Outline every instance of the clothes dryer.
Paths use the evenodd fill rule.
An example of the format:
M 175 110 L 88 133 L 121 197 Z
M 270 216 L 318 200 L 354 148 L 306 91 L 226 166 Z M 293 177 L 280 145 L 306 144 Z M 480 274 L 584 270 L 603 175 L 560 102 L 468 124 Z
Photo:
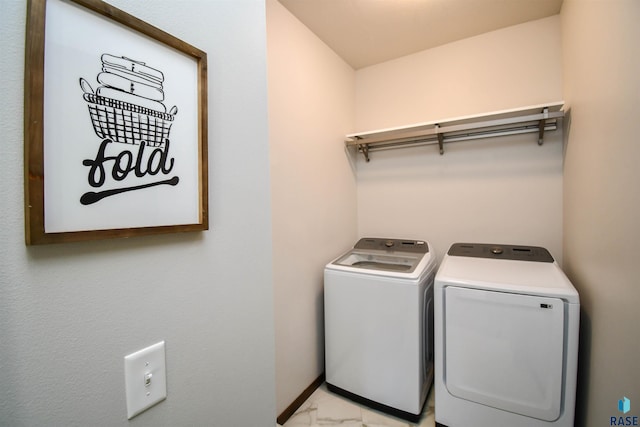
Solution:
M 434 286 L 435 310 L 435 418 L 437 426 L 456 427 L 570 427 L 574 425 L 579 323 L 579 295 L 548 251 L 542 247 L 458 243 L 451 246 L 437 273 Z
M 419 418 L 433 379 L 433 284 L 436 263 L 435 256 L 428 242 L 416 240 L 365 238 L 358 241 L 354 248 L 327 264 L 324 272 L 326 380 L 329 390 L 397 416 L 414 421 Z

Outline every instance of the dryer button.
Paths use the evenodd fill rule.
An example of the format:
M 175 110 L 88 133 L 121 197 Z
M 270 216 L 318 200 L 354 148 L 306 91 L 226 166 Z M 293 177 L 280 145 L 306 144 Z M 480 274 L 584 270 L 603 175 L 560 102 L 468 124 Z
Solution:
M 491 247 L 491 252 L 496 255 L 499 255 L 503 253 L 503 248 L 499 247 L 493 247 L 492 249 Z

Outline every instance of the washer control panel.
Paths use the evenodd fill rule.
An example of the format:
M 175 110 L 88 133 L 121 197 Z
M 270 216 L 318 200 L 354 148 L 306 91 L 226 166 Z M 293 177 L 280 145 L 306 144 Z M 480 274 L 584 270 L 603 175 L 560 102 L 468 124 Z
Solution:
M 361 238 L 353 248 L 358 249 L 391 251 L 418 253 L 428 253 L 429 250 L 426 241 L 401 239 L 379 238 Z
M 523 261 L 546 262 L 551 263 L 555 261 L 546 248 L 534 246 L 525 246 L 498 244 L 459 243 L 455 243 L 450 248 L 447 254 L 453 256 L 515 260 Z

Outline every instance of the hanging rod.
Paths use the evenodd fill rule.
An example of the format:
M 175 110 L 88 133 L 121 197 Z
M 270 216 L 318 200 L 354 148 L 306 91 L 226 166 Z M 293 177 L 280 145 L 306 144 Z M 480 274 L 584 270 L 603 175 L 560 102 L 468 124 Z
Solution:
M 374 151 L 422 145 L 438 144 L 440 153 L 444 155 L 444 143 L 529 133 L 538 133 L 538 145 L 543 145 L 545 132 L 557 130 L 558 124 L 558 119 L 564 117 L 563 102 L 556 102 L 548 104 L 533 106 L 478 115 L 418 124 L 404 127 L 392 128 L 347 135 L 345 141 L 346 147 L 355 147 L 364 155 L 366 162 L 370 161 L 369 153 Z

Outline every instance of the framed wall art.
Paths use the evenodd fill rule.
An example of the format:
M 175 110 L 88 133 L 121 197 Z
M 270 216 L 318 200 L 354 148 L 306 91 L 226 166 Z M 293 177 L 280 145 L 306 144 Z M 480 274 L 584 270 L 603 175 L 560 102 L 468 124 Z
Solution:
M 27 245 L 100 239 L 208 229 L 207 102 L 207 58 L 206 53 L 163 31 L 99 0 L 28 0 L 25 69 L 25 224 Z

